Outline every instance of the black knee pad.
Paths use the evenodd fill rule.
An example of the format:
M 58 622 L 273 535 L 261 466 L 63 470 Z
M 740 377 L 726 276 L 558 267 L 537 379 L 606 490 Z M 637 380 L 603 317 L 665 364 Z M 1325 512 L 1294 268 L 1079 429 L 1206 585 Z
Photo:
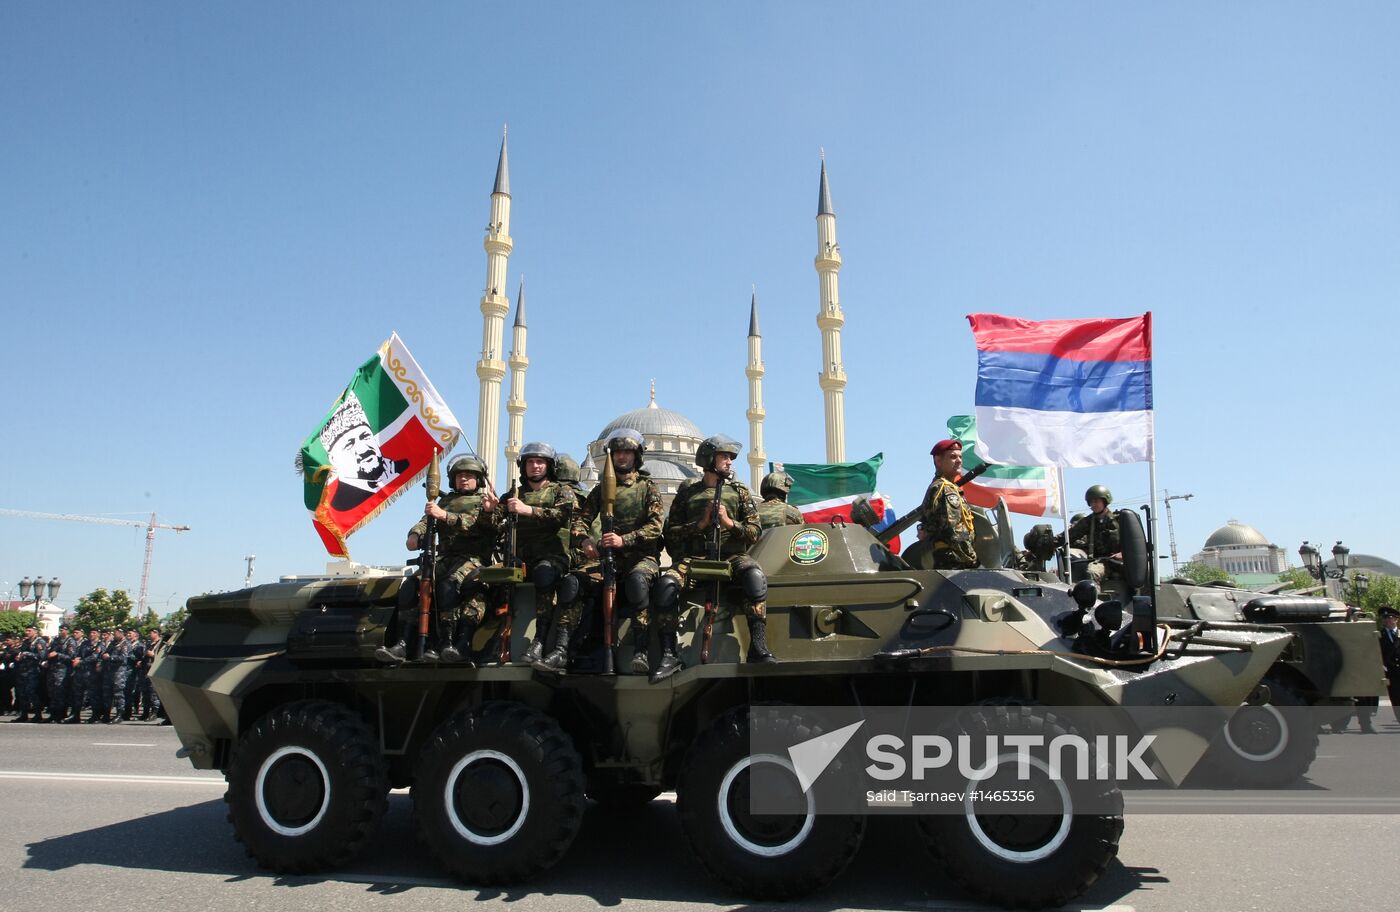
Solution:
M 548 592 L 558 584 L 560 579 L 557 567 L 549 561 L 539 561 L 531 571 L 530 579 L 538 591 Z
M 636 609 L 646 606 L 651 595 L 652 587 L 651 581 L 646 575 L 638 573 L 628 573 L 624 579 L 623 584 L 624 597 L 629 607 Z
M 556 590 L 557 596 L 557 604 L 561 606 L 567 606 L 577 599 L 580 589 L 579 577 L 571 573 L 565 575 L 557 584 Z
M 673 614 L 678 607 L 681 593 L 681 588 L 679 583 L 675 578 L 668 575 L 662 575 L 653 588 L 651 605 L 660 614 L 666 616 Z
M 758 567 L 749 567 L 740 572 L 739 577 L 740 586 L 746 598 L 752 601 L 760 601 L 766 598 L 768 589 L 766 577 L 762 570 Z

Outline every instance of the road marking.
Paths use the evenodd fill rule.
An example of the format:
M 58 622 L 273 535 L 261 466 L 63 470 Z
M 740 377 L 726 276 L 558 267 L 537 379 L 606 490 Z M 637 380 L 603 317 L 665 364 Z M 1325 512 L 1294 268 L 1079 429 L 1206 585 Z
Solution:
M 153 747 L 158 746 L 153 743 L 112 742 L 91 742 L 92 746 L 109 747 Z
M 226 783 L 222 777 L 202 776 L 169 776 L 126 774 L 68 773 L 57 772 L 0 770 L 0 781 L 5 779 L 39 781 L 88 782 L 177 785 L 215 785 L 222 786 Z
M 981 912 L 986 906 L 954 901 L 930 900 L 928 901 L 911 901 L 906 904 L 918 908 L 936 910 L 940 912 Z M 1104 906 L 1067 906 L 1062 908 L 1070 912 L 1135 912 L 1135 908 L 1129 905 L 1119 904 Z

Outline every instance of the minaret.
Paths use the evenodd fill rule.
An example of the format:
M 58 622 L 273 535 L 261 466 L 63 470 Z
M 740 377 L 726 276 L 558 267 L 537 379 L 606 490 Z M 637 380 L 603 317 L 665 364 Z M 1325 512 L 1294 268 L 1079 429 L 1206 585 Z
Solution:
M 765 414 L 762 397 L 762 378 L 765 372 L 761 354 L 761 340 L 757 312 L 755 289 L 751 298 L 751 311 L 748 335 L 748 362 L 745 373 L 748 378 L 749 406 L 746 413 L 750 431 L 750 449 L 748 460 L 751 467 L 751 490 L 758 496 L 766 458 L 763 441 L 763 425 Z
M 820 307 L 817 322 L 822 334 L 822 369 L 819 375 L 819 383 L 824 395 L 826 442 L 826 462 L 833 463 L 845 462 L 844 435 L 844 390 L 847 381 L 842 362 L 840 332 L 844 319 L 839 300 L 838 275 L 842 262 L 836 235 L 836 219 L 831 203 L 823 151 L 821 166 L 817 220 L 818 248 L 814 263 L 820 282 Z
M 529 361 L 526 351 L 527 329 L 524 290 L 524 280 L 522 275 L 519 284 L 516 311 L 513 327 L 512 348 L 509 358 L 510 378 L 509 396 L 507 400 L 508 428 L 505 450 L 505 463 L 508 473 L 514 473 L 523 441 L 523 422 L 526 409 L 525 390 L 525 374 Z
M 504 319 L 509 309 L 509 301 L 506 293 L 507 262 L 513 246 L 510 234 L 510 197 L 506 137 L 504 130 L 494 187 L 491 196 L 491 214 L 484 241 L 487 258 L 487 282 L 480 304 L 483 317 L 483 340 L 481 354 L 476 369 L 480 384 L 477 443 L 477 454 L 488 464 L 489 478 L 501 478 L 498 457 L 500 410 L 500 389 L 506 366 L 502 358 Z

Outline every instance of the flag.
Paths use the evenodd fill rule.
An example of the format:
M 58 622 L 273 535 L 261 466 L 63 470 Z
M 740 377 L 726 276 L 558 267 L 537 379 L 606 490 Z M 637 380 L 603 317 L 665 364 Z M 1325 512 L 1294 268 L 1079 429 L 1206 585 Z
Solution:
M 345 540 L 425 474 L 433 456 L 453 448 L 461 431 L 454 416 L 395 332 L 358 370 L 329 413 L 303 443 L 297 461 L 303 475 L 305 503 L 317 531 L 330 555 L 349 557 Z
M 876 478 L 884 456 L 880 453 L 863 462 L 826 464 L 772 464 L 773 470 L 785 471 L 794 481 L 787 501 L 798 508 L 807 523 L 829 522 L 839 518 L 852 523 L 851 511 L 853 503 L 860 497 L 866 498 L 877 516 L 883 517 L 876 530 L 889 526 L 894 520 L 893 509 L 888 500 L 876 490 Z M 891 549 L 898 553 L 899 542 L 896 537 Z
M 977 449 L 985 460 L 1012 465 L 1078 467 L 1149 461 L 1153 458 L 1151 347 L 1151 312 L 1136 318 L 1034 321 L 991 314 L 968 315 L 979 353 L 975 402 Z
M 1055 473 L 1045 467 L 1031 466 L 990 465 L 979 478 L 962 486 L 963 494 L 970 504 L 993 510 L 999 497 L 1005 501 L 1008 510 L 1027 515 L 1047 517 L 1059 515 L 1059 499 Z M 986 462 L 976 452 L 976 420 L 970 416 L 955 416 L 948 419 L 947 425 L 952 437 L 963 443 L 963 473 L 971 472 Z

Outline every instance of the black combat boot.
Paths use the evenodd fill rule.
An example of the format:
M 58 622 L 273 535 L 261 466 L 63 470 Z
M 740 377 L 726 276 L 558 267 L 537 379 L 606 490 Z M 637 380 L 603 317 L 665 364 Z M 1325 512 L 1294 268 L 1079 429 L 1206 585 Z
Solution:
M 664 624 L 660 634 L 662 653 L 656 668 L 652 672 L 649 679 L 650 683 L 655 684 L 669 677 L 682 668 L 683 664 L 678 655 L 677 648 L 677 641 L 678 637 L 675 622 Z
M 571 632 L 568 628 L 561 626 L 557 633 L 555 646 L 548 655 L 532 662 L 533 667 L 542 671 L 555 672 L 565 671 L 569 663 Z
M 407 646 L 405 640 L 401 639 L 392 647 L 381 646 L 375 650 L 375 660 L 386 664 L 397 665 L 401 664 L 407 659 Z
M 537 619 L 535 635 L 525 652 L 521 656 L 516 664 L 528 664 L 533 665 L 541 661 L 544 653 L 544 639 L 546 635 L 544 622 Z
M 632 646 L 634 653 L 630 666 L 630 673 L 642 675 L 647 674 L 649 670 L 649 630 L 647 626 L 637 624 L 634 619 L 631 631 Z
M 748 621 L 750 637 L 750 644 L 747 654 L 747 663 L 764 664 L 777 663 L 777 659 L 769 650 L 766 638 L 766 618 L 756 617 L 751 617 Z
M 29 722 L 29 715 L 27 711 L 21 713 L 15 718 L 10 720 L 10 723 L 25 723 Z
M 77 724 L 82 722 L 81 715 L 81 709 L 70 714 L 64 721 L 65 724 Z
M 465 618 L 457 622 L 456 631 L 457 633 L 455 643 L 444 649 L 441 654 L 443 661 L 464 664 L 468 667 L 475 667 L 475 663 L 472 659 L 472 641 L 478 625 L 475 621 Z

